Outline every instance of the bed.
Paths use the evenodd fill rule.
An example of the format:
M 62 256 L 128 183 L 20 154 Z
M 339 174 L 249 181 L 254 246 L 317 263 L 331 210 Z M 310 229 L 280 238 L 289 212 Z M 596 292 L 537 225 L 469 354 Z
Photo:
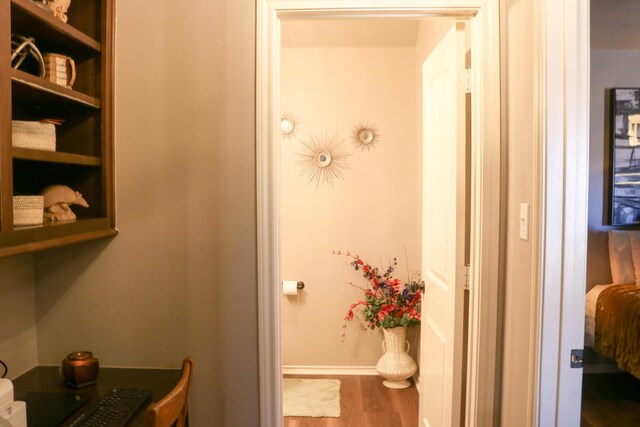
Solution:
M 613 284 L 597 284 L 586 294 L 585 305 L 585 346 L 590 347 L 599 354 L 616 362 L 619 368 L 629 372 L 640 379 L 640 231 L 610 230 L 608 234 L 609 259 Z

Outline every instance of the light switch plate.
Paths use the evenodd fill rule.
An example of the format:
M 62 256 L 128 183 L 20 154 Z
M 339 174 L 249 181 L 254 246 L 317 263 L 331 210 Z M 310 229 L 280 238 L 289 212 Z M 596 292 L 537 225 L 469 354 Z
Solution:
M 529 216 L 529 203 L 521 203 L 520 206 L 519 230 L 519 235 L 522 240 L 528 240 Z

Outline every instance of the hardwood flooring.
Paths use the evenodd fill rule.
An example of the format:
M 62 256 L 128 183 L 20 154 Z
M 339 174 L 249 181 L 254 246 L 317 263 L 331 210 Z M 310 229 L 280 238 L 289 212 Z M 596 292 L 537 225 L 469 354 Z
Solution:
M 635 427 L 640 426 L 640 380 L 627 373 L 596 373 L 583 375 L 583 381 L 581 423 L 581 427 Z
M 286 377 L 305 378 L 333 378 L 341 380 L 341 418 L 284 417 L 284 427 L 418 427 L 418 392 L 414 385 L 406 389 L 400 390 L 388 389 L 382 385 L 382 379 L 377 376 L 291 376 Z M 640 427 L 640 380 L 627 373 L 590 373 L 583 376 L 581 427 Z
M 286 378 L 328 378 L 341 380 L 341 418 L 284 417 L 284 427 L 418 427 L 418 393 L 415 385 L 400 390 L 390 389 L 382 385 L 382 378 L 378 376 L 297 376 L 287 375 Z

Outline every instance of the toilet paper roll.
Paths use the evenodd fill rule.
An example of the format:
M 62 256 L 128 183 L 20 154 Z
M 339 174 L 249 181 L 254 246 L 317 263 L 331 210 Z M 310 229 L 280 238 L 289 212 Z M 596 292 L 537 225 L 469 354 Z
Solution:
M 298 294 L 297 281 L 283 281 L 282 284 L 283 291 L 283 295 L 293 296 Z

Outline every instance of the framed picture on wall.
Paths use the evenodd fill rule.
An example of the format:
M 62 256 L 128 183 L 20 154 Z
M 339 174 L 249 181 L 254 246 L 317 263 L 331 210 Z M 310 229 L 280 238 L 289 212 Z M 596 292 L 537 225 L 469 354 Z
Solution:
M 611 136 L 610 169 L 610 207 L 609 216 L 611 225 L 619 225 L 640 224 L 640 88 L 613 88 L 610 94 L 610 132 Z

